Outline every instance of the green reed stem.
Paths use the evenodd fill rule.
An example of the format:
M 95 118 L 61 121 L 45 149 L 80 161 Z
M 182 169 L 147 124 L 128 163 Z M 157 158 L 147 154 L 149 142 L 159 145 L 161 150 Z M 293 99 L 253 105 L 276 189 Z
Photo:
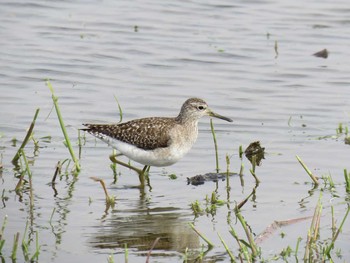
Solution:
M 227 154 L 226 156 L 226 162 L 227 166 L 226 177 L 226 188 L 228 192 L 230 189 L 230 158 Z
M 217 233 L 220 240 L 224 247 L 226 251 L 229 255 L 231 260 L 231 262 L 236 262 L 235 258 L 231 251 L 229 249 L 227 245 L 220 235 L 221 234 Z
M 24 256 L 26 261 L 30 260 L 29 259 L 29 242 L 30 241 L 26 242 L 26 237 L 28 229 L 29 224 L 29 220 L 27 220 L 26 223 L 25 229 L 23 234 L 22 243 L 22 248 L 23 254 Z
M 302 166 L 307 173 L 310 177 L 316 186 L 320 184 L 319 183 L 317 179 L 308 168 L 304 162 L 302 161 L 298 155 L 296 155 L 296 157 L 298 161 Z
M 186 247 L 183 257 L 183 261 L 184 263 L 188 263 L 188 247 Z
M 56 208 L 54 207 L 50 217 L 49 224 L 52 225 L 52 220 L 56 210 Z
M 11 257 L 12 260 L 16 260 L 17 256 L 17 252 L 19 237 L 20 233 L 18 231 L 14 236 L 14 241 L 12 250 Z
M 81 170 L 80 165 L 78 160 L 75 156 L 69 137 L 65 127 L 63 119 L 61 113 L 58 103 L 58 97 L 55 96 L 53 87 L 49 81 L 46 82 L 46 83 L 50 90 L 52 94 L 52 98 L 56 111 L 57 116 L 59 120 L 60 125 L 64 136 L 65 140 L 71 156 L 75 164 L 76 171 L 78 172 Z
M 81 133 L 79 129 L 78 131 L 78 156 L 79 160 L 81 159 L 81 155 L 82 147 L 83 143 L 82 145 Z
M 236 232 L 232 226 L 230 224 L 230 229 L 229 231 L 231 234 L 235 239 L 238 244 L 240 250 L 240 254 L 241 253 L 243 254 L 246 261 L 246 262 L 250 263 L 251 261 L 250 257 L 249 252 L 246 245 L 242 244 L 241 240 L 238 236 Z M 242 262 L 243 262 L 242 258 L 241 261 Z M 241 259 L 241 256 L 240 257 Z
M 244 165 L 245 164 L 241 163 L 239 174 L 241 176 L 243 176 L 244 166 Z
M 315 242 L 316 244 L 317 237 L 319 230 L 320 220 L 322 208 L 322 201 L 321 203 L 322 196 L 322 192 L 320 192 L 320 196 L 319 197 L 318 202 L 315 208 L 313 218 L 310 227 L 308 231 L 305 249 L 304 257 L 304 261 L 306 262 L 310 260 L 312 260 L 312 254 L 314 246 Z
M 125 252 L 124 253 L 125 263 L 128 263 L 128 256 L 129 254 L 127 245 L 125 242 Z
M 117 103 L 119 111 L 119 116 L 120 118 L 118 123 L 121 123 L 123 118 L 123 112 L 120 104 L 116 96 L 114 94 L 114 97 Z
M 18 159 L 20 158 L 21 152 L 22 151 L 29 140 L 32 134 L 32 132 L 34 128 L 36 120 L 40 110 L 41 109 L 37 108 L 31 124 L 25 137 L 20 147 L 15 155 L 12 160 L 13 165 L 14 164 L 17 163 Z
M 245 232 L 249 242 L 252 253 L 253 258 L 257 257 L 258 255 L 258 250 L 251 232 L 248 227 L 243 217 L 238 209 L 236 209 L 236 215 L 242 226 Z
M 244 151 L 243 153 L 243 147 L 241 144 L 239 147 L 239 158 L 242 159 L 243 155 Z
M 5 215 L 2 226 L 0 230 L 0 256 L 2 252 L 2 249 L 5 243 L 5 239 L 3 239 L 3 235 L 7 222 L 8 217 L 9 216 Z
M 32 257 L 31 256 L 30 262 L 38 261 L 40 252 L 40 248 L 39 241 L 38 233 L 36 230 L 35 234 L 36 232 L 36 248 L 35 252 Z
M 256 157 L 257 159 L 256 155 L 253 155 L 252 158 L 251 162 L 252 164 L 252 170 L 255 175 L 256 165 Z
M 346 192 L 349 193 L 350 191 L 350 174 L 347 173 L 347 169 L 344 169 L 344 176 L 346 184 Z
M 340 232 L 341 232 L 346 219 L 347 219 L 348 215 L 350 211 L 350 207 L 349 204 L 347 210 L 339 227 L 337 231 L 333 237 L 330 245 L 326 248 L 325 253 L 328 257 L 329 258 L 331 258 L 330 253 L 330 251 L 334 248 L 334 244 Z
M 112 254 L 108 256 L 107 261 L 109 263 L 114 263 L 114 259 L 113 254 Z
M 30 207 L 33 208 L 34 206 L 33 190 L 32 179 L 32 175 L 31 171 L 29 167 L 28 161 L 26 157 L 25 153 L 23 149 L 21 149 L 21 154 L 23 158 L 25 164 L 27 175 L 28 173 L 29 183 L 30 199 Z
M 206 242 L 209 248 L 210 249 L 214 247 L 214 244 L 200 232 L 196 229 L 192 223 L 189 223 L 190 227 Z
M 216 172 L 219 173 L 219 163 L 218 152 L 218 148 L 217 143 L 216 136 L 213 123 L 212 119 L 210 119 L 210 122 L 211 130 L 213 138 L 215 150 L 216 164 Z
M 230 158 L 228 154 L 226 154 L 226 173 L 228 177 L 230 174 Z
M 334 213 L 334 207 L 335 206 L 331 205 L 331 213 L 332 225 L 331 230 L 332 228 L 332 238 L 334 238 L 336 231 L 336 221 Z
M 250 169 L 250 171 L 254 178 L 256 183 L 256 185 L 257 187 L 260 183 L 260 181 L 253 170 L 254 169 Z
M 297 257 L 299 249 L 299 246 L 302 239 L 300 236 L 297 241 L 295 252 L 294 255 L 296 259 Z

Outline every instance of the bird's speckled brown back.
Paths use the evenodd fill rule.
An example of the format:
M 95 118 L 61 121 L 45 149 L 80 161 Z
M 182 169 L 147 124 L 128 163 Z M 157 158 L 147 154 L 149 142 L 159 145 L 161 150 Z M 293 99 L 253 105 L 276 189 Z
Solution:
M 103 139 L 104 136 L 108 136 L 115 139 L 134 145 L 145 150 L 152 150 L 158 148 L 163 148 L 168 146 L 169 138 L 169 131 L 176 123 L 175 118 L 155 117 L 146 118 L 133 120 L 128 122 L 117 124 L 82 124 L 88 128 L 82 129 L 99 138 Z

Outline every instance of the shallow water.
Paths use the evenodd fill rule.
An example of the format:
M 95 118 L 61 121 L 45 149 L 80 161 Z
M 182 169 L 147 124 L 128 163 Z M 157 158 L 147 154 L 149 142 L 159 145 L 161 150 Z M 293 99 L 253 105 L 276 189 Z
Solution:
M 6 241 L 2 254 L 8 262 L 14 233 L 23 235 L 27 219 L 31 217 L 29 238 L 38 230 L 41 249 L 39 262 L 106 262 L 108 255 L 114 254 L 115 262 L 124 262 L 125 243 L 129 249 L 129 262 L 143 262 L 155 238 L 161 237 L 151 257 L 152 262 L 181 262 L 186 248 L 201 251 L 202 240 L 188 227 L 189 221 L 218 245 L 206 255 L 208 260 L 229 261 L 216 233 L 222 235 L 233 251 L 238 248 L 229 233 L 229 223 L 244 237 L 233 211 L 234 206 L 248 195 L 254 185 L 248 160 L 244 159 L 244 187 L 238 176 L 230 179 L 231 190 L 228 197 L 225 181 L 207 183 L 198 187 L 187 185 L 187 177 L 215 171 L 214 149 L 208 118 L 200 120 L 200 136 L 190 153 L 181 161 L 171 167 L 151 169 L 151 188 L 139 191 L 137 175 L 128 170 L 118 167 L 118 181 L 114 183 L 109 158 L 111 148 L 87 134 L 81 153 L 81 172 L 76 179 L 63 176 L 56 184 L 57 195 L 49 185 L 57 162 L 70 158 L 52 105 L 51 94 L 44 81 L 49 78 L 54 87 L 68 131 L 77 152 L 77 129 L 84 123 L 97 122 L 110 123 L 119 121 L 118 107 L 113 95 L 117 97 L 122 107 L 124 120 L 149 116 L 176 116 L 183 101 L 192 96 L 204 98 L 214 111 L 234 119 L 234 124 L 214 119 L 219 149 L 221 171 L 226 169 L 225 155 L 231 155 L 231 170 L 238 172 L 241 164 L 238 154 L 239 145 L 246 147 L 253 141 L 259 140 L 268 153 L 256 172 L 261 182 L 254 197 L 241 210 L 256 236 L 275 220 L 288 220 L 312 215 L 322 188 L 323 213 L 321 231 L 323 238 L 331 237 L 331 208 L 333 204 L 338 226 L 350 200 L 345 191 L 343 169 L 349 169 L 349 145 L 344 144 L 344 136 L 335 137 L 338 124 L 349 125 L 350 91 L 349 72 L 350 11 L 347 1 L 236 1 L 192 1 L 167 3 L 163 1 L 2 1 L 0 11 L 0 151 L 2 156 L 1 191 L 7 197 L 0 209 L 1 220 L 8 215 L 4 236 Z M 33 175 L 34 209 L 30 211 L 28 191 L 20 199 L 13 190 L 18 180 L 11 160 L 24 137 L 37 107 L 41 110 L 33 133 L 40 147 L 36 152 L 32 142 L 25 148 Z M 266 259 L 289 245 L 294 248 L 300 235 L 305 242 L 310 219 L 281 229 L 261 244 Z M 189 205 L 197 200 L 206 208 L 206 198 L 217 188 L 219 198 L 229 202 L 212 213 L 195 217 Z M 313 191 L 310 179 L 294 156 L 299 155 L 316 175 L 331 175 L 336 185 L 333 191 L 323 185 Z M 91 180 L 91 175 L 103 178 L 111 195 L 116 195 L 116 207 L 105 212 L 104 193 L 99 184 Z M 350 257 L 348 245 L 350 224 L 348 219 L 336 245 L 346 262 Z M 330 53 L 327 59 L 311 56 L 325 47 Z M 169 174 L 176 174 L 177 179 L 169 180 Z M 43 136 L 52 136 L 50 141 L 43 140 Z M 19 247 L 19 262 L 23 257 Z M 281 231 L 287 234 L 283 239 L 280 235 Z M 19 141 L 13 146 L 13 137 Z

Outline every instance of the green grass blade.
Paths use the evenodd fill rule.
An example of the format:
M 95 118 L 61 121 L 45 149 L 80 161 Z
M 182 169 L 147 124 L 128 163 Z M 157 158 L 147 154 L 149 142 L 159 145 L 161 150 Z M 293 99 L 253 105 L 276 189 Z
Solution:
M 229 249 L 227 245 L 220 235 L 221 234 L 217 233 L 220 240 L 224 246 L 224 247 L 226 251 L 229 255 L 231 259 L 231 262 L 236 262 L 235 258 L 231 251 Z
M 298 161 L 302 166 L 307 173 L 310 177 L 314 183 L 315 185 L 319 185 L 319 183 L 317 179 L 308 168 L 305 164 L 300 158 L 297 154 L 296 157 Z
M 26 135 L 20 147 L 15 155 L 12 160 L 13 165 L 14 164 L 17 163 L 18 159 L 20 158 L 21 152 L 22 151 L 29 140 L 32 134 L 32 132 L 34 128 L 37 117 L 39 113 L 40 109 L 38 108 L 35 113 L 34 117 Z
M 218 148 L 217 143 L 216 136 L 213 123 L 212 119 L 210 119 L 211 132 L 212 132 L 214 144 L 215 149 L 216 165 L 216 172 L 219 173 L 219 163 L 218 152 Z
M 117 103 L 119 111 L 119 114 L 120 118 L 119 123 L 121 123 L 123 118 L 123 112 L 120 104 L 116 96 L 114 94 L 114 97 Z
M 17 252 L 19 237 L 20 233 L 18 231 L 14 236 L 14 241 L 12 250 L 11 257 L 12 260 L 16 260 L 17 256 Z
M 208 245 L 209 248 L 213 248 L 214 246 L 214 244 L 200 232 L 196 229 L 192 223 L 189 223 L 190 227 L 205 241 Z
M 349 193 L 350 191 L 350 174 L 347 173 L 347 169 L 344 169 L 344 175 L 346 186 L 346 192 Z
M 3 239 L 3 234 L 7 223 L 7 219 L 8 217 L 9 216 L 5 215 L 2 226 L 0 232 L 0 254 L 1 256 L 2 249 L 5 243 L 5 239 Z
M 56 111 L 57 116 L 59 120 L 60 125 L 68 148 L 71 156 L 75 164 L 76 171 L 79 172 L 81 168 L 78 160 L 75 156 L 69 137 L 65 127 L 64 123 L 60 110 L 58 103 L 58 97 L 55 96 L 53 88 L 50 82 L 48 80 L 46 83 L 50 90 L 52 94 L 52 100 L 53 100 Z
M 325 253 L 330 259 L 330 251 L 333 249 L 334 245 L 335 242 L 338 236 L 341 231 L 346 220 L 350 211 L 350 207 L 348 204 L 348 208 L 338 229 L 336 233 L 332 239 L 332 242 L 331 243 L 327 248 L 325 252 Z

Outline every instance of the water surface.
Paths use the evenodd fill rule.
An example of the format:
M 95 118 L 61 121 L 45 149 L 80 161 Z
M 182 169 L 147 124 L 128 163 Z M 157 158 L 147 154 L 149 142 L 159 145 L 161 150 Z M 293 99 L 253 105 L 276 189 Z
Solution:
M 241 161 L 238 156 L 239 145 L 245 147 L 258 139 L 266 149 L 266 158 L 256 172 L 261 182 L 254 197 L 241 210 L 256 236 L 275 220 L 285 220 L 312 215 L 322 187 L 324 208 L 321 229 L 323 236 L 331 236 L 331 204 L 339 223 L 349 202 L 349 196 L 345 192 L 343 168 L 350 169 L 348 160 L 349 146 L 344 143 L 344 136 L 334 137 L 339 123 L 349 125 L 350 91 L 349 71 L 350 11 L 347 1 L 236 1 L 188 1 L 184 2 L 144 1 L 2 1 L 0 11 L 0 150 L 2 157 L 1 188 L 7 199 L 0 208 L 1 220 L 8 214 L 8 221 L 4 234 L 6 241 L 3 253 L 7 263 L 12 247 L 13 235 L 18 232 L 23 235 L 27 219 L 31 217 L 29 238 L 34 238 L 34 232 L 38 230 L 41 249 L 39 260 L 43 262 L 106 262 L 108 255 L 114 254 L 115 262 L 123 262 L 126 243 L 129 249 L 129 262 L 145 262 L 147 253 L 156 238 L 161 238 L 152 255 L 152 262 L 181 262 L 186 248 L 200 252 L 202 241 L 187 225 L 191 222 L 217 245 L 206 255 L 208 259 L 229 261 L 216 233 L 221 234 L 233 251 L 238 248 L 229 233 L 229 222 L 244 237 L 233 213 L 234 206 L 248 195 L 255 183 L 249 171 L 250 163 L 244 158 L 244 187 L 238 177 L 231 177 L 229 197 L 226 188 L 226 182 L 208 183 L 198 187 L 187 185 L 187 177 L 215 171 L 215 155 L 208 117 L 200 121 L 200 136 L 190 153 L 181 161 L 171 167 L 151 169 L 151 189 L 147 187 L 144 192 L 137 189 L 138 177 L 131 171 L 118 167 L 118 180 L 115 184 L 108 157 L 112 149 L 87 134 L 81 153 L 81 172 L 77 178 L 63 176 L 56 184 L 56 194 L 49 184 L 54 173 L 57 162 L 70 158 L 54 111 L 50 92 L 44 82 L 49 78 L 54 87 L 69 134 L 77 151 L 77 129 L 85 122 L 113 123 L 119 120 L 118 106 L 113 96 L 117 97 L 122 107 L 124 120 L 149 116 L 175 116 L 186 99 L 193 96 L 205 99 L 214 111 L 234 119 L 234 124 L 214 119 L 218 142 L 221 171 L 226 169 L 225 155 L 231 156 L 231 171 L 239 171 Z M 14 192 L 18 174 L 10 162 L 26 133 L 36 108 L 41 108 L 33 135 L 40 142 L 38 151 L 31 142 L 25 150 L 30 161 L 35 198 L 33 211 L 29 207 L 28 190 L 20 199 Z M 281 229 L 261 244 L 265 258 L 277 254 L 288 245 L 295 247 L 299 235 L 305 241 L 310 219 Z M 323 186 L 314 190 L 310 180 L 294 156 L 298 154 L 317 175 L 331 175 L 336 185 L 334 192 Z M 219 198 L 229 202 L 212 213 L 195 218 L 189 204 L 198 200 L 203 208 L 216 187 Z M 106 182 L 109 192 L 116 196 L 116 207 L 105 212 L 104 194 L 99 184 L 91 180 L 91 176 L 100 177 Z M 349 245 L 349 219 L 335 246 L 341 249 L 344 261 L 350 258 Z M 311 56 L 325 47 L 330 53 L 327 59 Z M 169 180 L 169 174 L 176 174 L 177 179 Z M 52 136 L 49 141 L 40 138 L 45 136 Z M 282 231 L 287 235 L 283 238 L 279 235 Z M 19 141 L 13 146 L 13 137 Z

